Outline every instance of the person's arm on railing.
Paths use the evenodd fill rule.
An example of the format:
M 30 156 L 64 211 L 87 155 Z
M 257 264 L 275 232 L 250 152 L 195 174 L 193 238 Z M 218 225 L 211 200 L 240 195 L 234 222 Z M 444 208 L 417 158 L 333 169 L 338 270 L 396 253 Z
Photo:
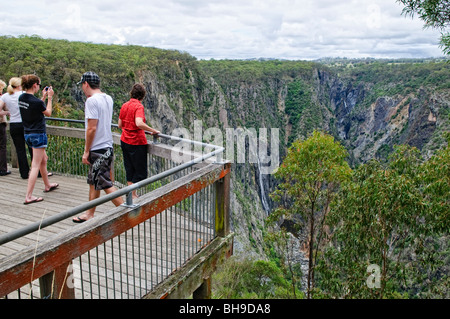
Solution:
M 148 132 L 152 134 L 153 135 L 157 135 L 161 133 L 161 132 L 154 129 L 150 127 L 144 122 L 143 118 L 139 117 L 136 117 L 135 122 L 135 123 L 138 128 Z M 119 129 L 121 125 L 120 120 L 119 119 Z

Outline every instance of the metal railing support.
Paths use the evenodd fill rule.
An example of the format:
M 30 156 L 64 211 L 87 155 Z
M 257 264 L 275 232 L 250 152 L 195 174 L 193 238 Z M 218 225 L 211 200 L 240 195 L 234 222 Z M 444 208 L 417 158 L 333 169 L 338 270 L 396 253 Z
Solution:
M 134 209 L 140 206 L 138 205 L 133 203 L 133 194 L 132 192 L 128 192 L 128 194 L 126 194 L 126 200 L 124 204 L 121 205 L 128 208 Z

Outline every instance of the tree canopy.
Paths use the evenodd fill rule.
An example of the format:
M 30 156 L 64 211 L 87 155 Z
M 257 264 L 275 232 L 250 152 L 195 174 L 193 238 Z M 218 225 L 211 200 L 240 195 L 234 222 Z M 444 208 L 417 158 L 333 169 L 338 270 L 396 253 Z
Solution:
M 280 219 L 291 219 L 296 226 L 289 226 L 297 232 L 296 236 L 305 242 L 305 254 L 309 261 L 306 292 L 309 298 L 448 298 L 448 275 L 449 259 L 448 230 L 450 226 L 450 154 L 448 145 L 437 151 L 431 158 L 424 160 L 416 148 L 405 145 L 396 146 L 387 163 L 374 159 L 351 170 L 346 162 L 346 151 L 326 133 L 315 132 L 306 141 L 294 141 L 276 175 L 281 182 L 272 196 L 280 204 L 268 219 L 270 224 Z
M 449 30 L 450 24 L 450 0 L 399 0 L 397 1 L 405 5 L 403 12 L 406 15 L 414 16 L 416 13 L 425 23 L 425 27 L 430 27 L 441 31 L 441 46 L 445 54 L 450 55 L 450 34 Z

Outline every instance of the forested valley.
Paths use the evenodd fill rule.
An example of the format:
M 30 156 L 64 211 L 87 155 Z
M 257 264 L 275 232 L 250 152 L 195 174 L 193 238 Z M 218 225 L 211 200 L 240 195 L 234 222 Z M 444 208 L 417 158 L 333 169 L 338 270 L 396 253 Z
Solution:
M 450 249 L 449 244 L 450 214 L 450 62 L 445 59 L 402 60 L 350 59 L 324 59 L 315 61 L 247 60 L 199 60 L 185 52 L 137 46 L 106 45 L 45 39 L 35 36 L 18 38 L 2 36 L 0 40 L 0 79 L 6 82 L 12 77 L 32 73 L 38 74 L 44 86 L 51 85 L 55 92 L 53 117 L 84 119 L 84 95 L 77 83 L 85 71 L 95 71 L 102 79 L 102 90 L 114 98 L 114 123 L 133 83 L 143 83 L 148 91 L 144 103 L 148 124 L 168 135 L 180 126 L 192 131 L 195 121 L 201 121 L 204 130 L 214 127 L 224 131 L 228 128 L 262 129 L 279 129 L 280 168 L 273 174 L 263 174 L 257 163 L 232 163 L 232 229 L 235 234 L 234 255 L 213 279 L 215 298 L 449 298 Z

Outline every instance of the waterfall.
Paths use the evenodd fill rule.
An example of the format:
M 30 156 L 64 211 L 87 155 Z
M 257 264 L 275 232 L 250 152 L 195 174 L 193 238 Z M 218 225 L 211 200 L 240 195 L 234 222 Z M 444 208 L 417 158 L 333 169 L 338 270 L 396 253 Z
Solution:
M 259 177 L 260 195 L 263 208 L 268 215 L 270 213 L 270 209 L 268 200 L 266 194 L 263 181 L 263 174 L 261 174 L 261 165 L 260 160 L 258 155 L 257 157 L 258 171 Z

